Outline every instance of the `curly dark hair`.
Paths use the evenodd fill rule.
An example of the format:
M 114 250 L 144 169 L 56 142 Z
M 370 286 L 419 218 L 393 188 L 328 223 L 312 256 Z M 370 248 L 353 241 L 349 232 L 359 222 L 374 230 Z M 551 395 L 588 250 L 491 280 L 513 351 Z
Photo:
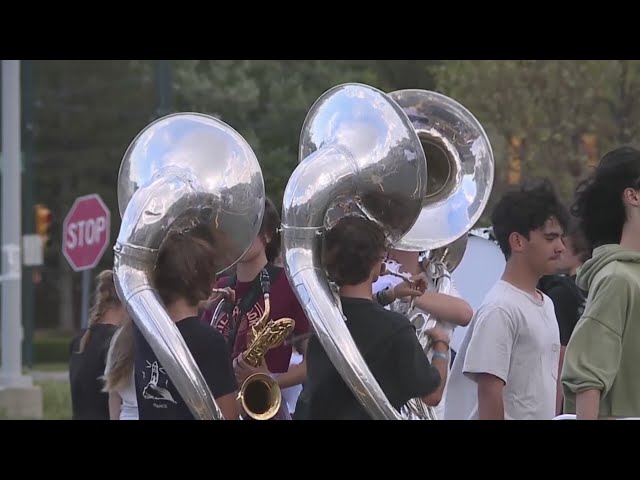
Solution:
M 510 259 L 511 251 L 508 238 L 512 233 L 517 232 L 528 239 L 531 232 L 543 227 L 546 221 L 553 217 L 555 217 L 564 230 L 569 222 L 569 213 L 567 209 L 562 203 L 551 183 L 548 179 L 543 179 L 535 184 L 522 186 L 518 189 L 507 192 L 500 199 L 494 207 L 491 218 L 495 237 L 506 259 Z
M 623 191 L 628 187 L 640 189 L 640 151 L 627 145 L 608 152 L 601 160 L 597 168 L 584 180 L 577 187 L 571 211 L 577 218 L 584 233 L 592 249 L 605 244 L 620 243 L 623 227 L 626 221 L 626 213 L 622 198 Z
M 387 244 L 383 230 L 374 222 L 358 216 L 346 216 L 341 219 L 328 231 L 324 233 L 322 245 L 322 262 L 331 281 L 335 282 L 338 286 L 349 285 L 356 285 L 363 282 L 368 278 L 373 266 L 387 250 Z
M 592 252 L 588 241 L 582 230 L 578 221 L 574 218 L 572 218 L 569 225 L 565 231 L 564 236 L 566 238 L 570 241 L 573 253 L 578 256 L 578 257 L 582 263 L 586 262 L 591 256 Z

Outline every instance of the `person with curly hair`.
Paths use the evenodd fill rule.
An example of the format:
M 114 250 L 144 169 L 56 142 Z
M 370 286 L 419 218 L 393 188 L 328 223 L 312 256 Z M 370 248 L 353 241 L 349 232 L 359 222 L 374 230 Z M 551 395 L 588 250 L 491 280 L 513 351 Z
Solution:
M 540 280 L 538 288 L 552 299 L 559 327 L 561 346 L 560 350 L 559 373 L 562 368 L 566 347 L 574 329 L 584 310 L 588 293 L 578 287 L 576 283 L 577 270 L 590 258 L 591 254 L 588 244 L 577 222 L 572 222 L 562 238 L 566 248 L 560 260 L 557 273 L 545 276 Z M 562 386 L 558 375 L 558 392 L 555 412 L 559 415 L 563 413 L 563 401 Z
M 630 147 L 620 147 L 606 154 L 592 174 L 579 185 L 576 191 L 572 212 L 578 219 L 592 251 L 592 256 L 577 272 L 577 286 L 589 292 L 585 309 L 567 345 L 561 377 L 564 396 L 564 412 L 576 415 L 577 419 L 604 419 L 626 417 L 640 417 L 640 383 L 637 378 L 637 369 L 640 362 L 640 220 L 640 151 Z
M 372 284 L 377 280 L 387 253 L 387 247 L 383 230 L 375 223 L 359 216 L 346 216 L 323 235 L 321 259 L 329 279 L 338 286 L 342 310 L 346 320 L 346 325 L 355 343 L 389 401 L 399 412 L 410 399 L 421 398 L 427 405 L 434 406 L 440 402 L 444 385 L 442 379 L 446 378 L 449 346 L 446 332 L 436 327 L 429 332 L 435 351 L 431 364 L 419 343 L 414 329 L 406 316 L 385 309 L 373 296 Z M 305 399 L 305 419 L 316 420 L 366 420 L 371 418 L 344 381 L 324 350 L 318 338 L 314 336 L 309 341 L 307 352 L 307 381 L 303 392 Z
M 536 288 L 541 276 L 556 272 L 564 247 L 562 237 L 570 215 L 547 180 L 536 186 L 519 188 L 504 194 L 493 209 L 492 218 L 494 233 L 507 262 L 502 277 L 491 289 L 475 313 L 452 367 L 445 405 L 445 419 L 516 420 L 549 420 L 555 417 L 560 346 L 559 330 L 553 304 L 549 297 Z

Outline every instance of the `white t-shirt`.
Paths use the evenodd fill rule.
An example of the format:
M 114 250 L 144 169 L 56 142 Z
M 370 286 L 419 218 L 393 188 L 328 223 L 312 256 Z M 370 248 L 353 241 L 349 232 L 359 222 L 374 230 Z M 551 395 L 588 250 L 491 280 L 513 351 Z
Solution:
M 477 385 L 473 373 L 490 373 L 502 379 L 505 383 L 503 398 L 505 419 L 528 420 L 550 420 L 555 416 L 556 394 L 560 347 L 559 331 L 553 304 L 550 298 L 543 294 L 543 300 L 534 297 L 500 279 L 489 292 L 471 322 L 455 359 L 448 384 L 449 390 L 445 405 L 445 420 L 478 419 L 478 406 Z
M 374 296 L 378 292 L 388 287 L 390 288 L 402 282 L 403 280 L 393 275 L 385 275 L 379 277 L 377 281 L 373 284 L 373 292 Z M 437 419 L 443 419 L 445 414 L 445 400 L 448 389 L 448 380 L 449 374 L 448 372 L 447 379 L 440 404 L 433 408 L 436 415 Z M 399 273 L 405 277 L 409 278 L 413 275 L 400 271 L 400 264 L 392 260 L 387 260 L 385 263 L 388 269 L 394 272 Z M 457 325 L 436 319 L 440 327 L 447 331 L 450 343 L 454 331 Z M 451 288 L 449 294 L 454 297 L 461 298 L 452 278 L 451 280 Z M 415 308 L 407 313 L 408 319 L 417 312 L 427 313 L 417 307 L 413 307 Z M 436 291 L 435 283 L 429 277 L 429 284 L 427 289 L 431 291 Z M 432 354 L 429 353 L 428 357 L 431 362 Z M 448 365 L 450 371 L 450 362 Z M 389 309 L 389 306 L 384 307 Z
M 137 420 L 139 419 L 137 399 L 135 388 L 135 380 L 133 370 L 126 387 L 118 391 L 118 394 L 122 397 L 122 402 L 120 416 L 120 420 Z

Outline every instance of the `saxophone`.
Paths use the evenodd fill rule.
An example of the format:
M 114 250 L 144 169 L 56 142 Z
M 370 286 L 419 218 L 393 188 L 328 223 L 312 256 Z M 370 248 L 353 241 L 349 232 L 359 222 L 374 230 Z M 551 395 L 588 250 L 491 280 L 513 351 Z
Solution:
M 238 394 L 238 399 L 247 415 L 255 420 L 288 419 L 288 412 L 283 410 L 281 389 L 275 379 L 265 373 L 256 373 L 249 376 L 243 383 Z M 290 318 L 283 318 L 275 320 L 269 318 L 271 309 L 268 288 L 266 290 L 263 283 L 265 310 L 259 321 L 252 327 L 248 340 L 249 346 L 242 354 L 242 359 L 252 367 L 257 368 L 263 363 L 266 353 L 271 349 L 280 346 L 292 332 L 295 326 L 295 321 Z

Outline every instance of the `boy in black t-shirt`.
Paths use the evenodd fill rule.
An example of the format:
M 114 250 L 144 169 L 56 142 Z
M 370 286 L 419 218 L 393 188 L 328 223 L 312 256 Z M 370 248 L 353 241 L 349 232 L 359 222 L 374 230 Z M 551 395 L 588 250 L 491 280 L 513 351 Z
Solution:
M 207 230 L 203 227 L 194 229 L 189 232 L 171 234 L 161 246 L 153 275 L 152 282 L 165 306 L 170 317 L 175 323 L 192 355 L 225 419 L 238 419 L 237 384 L 232 366 L 230 352 L 223 337 L 215 328 L 201 322 L 198 312 L 198 304 L 209 296 L 217 268 L 215 248 Z M 189 406 L 184 402 L 175 386 L 140 330 L 135 328 L 135 386 L 140 420 L 186 420 L 193 419 Z
M 587 293 L 579 288 L 576 283 L 576 275 L 578 268 L 590 258 L 591 253 L 584 235 L 579 229 L 577 224 L 572 224 L 563 237 L 566 248 L 561 257 L 558 274 L 542 277 L 538 285 L 539 289 L 552 299 L 559 329 L 561 347 L 560 351 L 559 372 L 562 368 L 565 350 L 574 329 L 583 314 L 586 302 Z M 556 411 L 558 415 L 563 413 L 563 397 L 560 376 L 560 372 L 558 378 L 558 389 Z
M 322 259 L 330 279 L 339 286 L 343 313 L 347 320 L 346 325 L 362 355 L 392 405 L 399 411 L 409 399 L 420 397 L 429 405 L 434 406 L 440 402 L 447 370 L 449 348 L 445 332 L 438 329 L 431 330 L 435 354 L 431 365 L 417 339 L 415 329 L 403 315 L 386 310 L 372 298 L 372 284 L 378 278 L 386 253 L 385 237 L 382 231 L 374 222 L 358 217 L 345 217 L 324 235 Z M 348 387 L 328 357 L 317 338 L 313 337 L 309 341 L 307 353 L 307 381 L 304 388 L 304 415 L 298 418 L 314 420 L 321 419 L 365 420 L 371 418 Z

